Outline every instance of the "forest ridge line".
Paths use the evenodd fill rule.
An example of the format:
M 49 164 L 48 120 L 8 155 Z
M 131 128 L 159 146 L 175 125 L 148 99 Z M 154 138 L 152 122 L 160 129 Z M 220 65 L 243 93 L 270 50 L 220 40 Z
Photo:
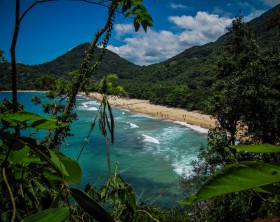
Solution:
M 221 57 L 223 46 L 225 42 L 227 34 L 225 34 L 216 41 L 200 46 L 194 46 L 167 60 L 159 63 L 146 66 L 142 66 L 136 65 L 122 58 L 118 55 L 108 50 L 107 50 L 101 66 L 92 77 L 92 86 L 107 74 L 112 73 L 116 74 L 118 78 L 115 83 L 124 87 L 127 92 L 129 97 L 139 99 L 148 99 L 151 103 L 189 109 L 187 110 L 203 109 L 203 101 L 208 93 L 209 89 L 215 81 L 215 75 L 217 67 L 217 62 Z M 80 64 L 88 47 L 88 42 L 75 47 L 71 50 L 51 61 L 38 65 L 32 65 L 18 64 L 18 79 L 19 89 L 29 90 L 34 88 L 34 83 L 38 77 L 48 75 L 52 75 L 61 78 L 70 79 L 69 73 L 79 69 Z M 254 30 L 256 36 L 260 43 L 261 47 L 266 48 L 270 47 L 277 32 L 277 28 L 268 27 L 267 24 L 273 13 L 280 10 L 280 4 L 271 9 L 248 23 L 250 27 Z M 0 64 L 0 68 L 2 75 L 2 80 L 0 84 L 0 90 L 11 90 L 9 64 Z M 181 100 L 180 104 L 174 101 L 175 96 Z M 180 98 L 181 94 L 188 95 L 187 98 Z M 96 49 L 96 58 L 100 52 L 100 49 Z M 161 99 L 159 97 L 166 97 Z

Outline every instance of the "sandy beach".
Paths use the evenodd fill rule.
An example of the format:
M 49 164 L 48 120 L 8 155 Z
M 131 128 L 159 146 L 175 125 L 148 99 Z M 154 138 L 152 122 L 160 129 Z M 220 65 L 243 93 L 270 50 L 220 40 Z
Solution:
M 174 121 L 178 121 L 182 123 L 188 124 L 200 127 L 207 129 L 215 128 L 215 119 L 208 115 L 202 114 L 197 111 L 187 111 L 183 109 L 167 107 L 158 105 L 150 104 L 148 100 L 130 99 L 125 98 L 121 98 L 114 96 L 110 96 L 109 101 L 111 105 L 123 109 L 128 110 L 133 112 L 146 114 L 155 117 L 164 119 L 168 119 Z M 102 95 L 98 93 L 91 93 L 87 96 L 101 102 Z M 18 90 L 18 92 L 42 92 L 44 91 L 30 90 Z M 79 93 L 84 96 L 85 96 L 85 93 Z M 11 92 L 9 91 L 1 91 L 4 92 Z
M 173 121 L 177 121 L 188 124 L 197 126 L 208 129 L 215 127 L 215 119 L 208 115 L 202 114 L 196 111 L 187 111 L 183 109 L 167 107 L 163 106 L 150 104 L 148 100 L 130 99 L 123 98 L 119 98 L 112 95 L 109 99 L 110 104 L 113 106 L 124 109 L 134 112 L 146 114 L 154 117 L 173 120 Z M 96 100 L 100 101 L 102 97 L 99 93 L 91 93 L 87 96 Z M 85 95 L 84 93 L 80 95 Z

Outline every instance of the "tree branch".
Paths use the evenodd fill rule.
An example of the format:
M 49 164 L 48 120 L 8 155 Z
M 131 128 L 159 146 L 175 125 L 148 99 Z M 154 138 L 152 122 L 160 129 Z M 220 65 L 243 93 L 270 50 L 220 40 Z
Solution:
M 95 2 L 87 0 L 71 0 L 74 1 L 83 2 L 97 5 L 109 8 L 109 5 L 103 4 L 107 2 L 108 3 L 111 1 L 103 1 Z
M 93 4 L 108 8 L 111 6 L 109 5 L 103 4 L 105 3 L 109 3 L 113 1 L 103 1 L 95 2 L 87 0 L 73 0 L 71 1 L 83 2 L 91 4 Z M 117 13 L 123 13 L 120 11 L 116 10 Z
M 19 20 L 20 22 L 28 12 L 36 5 L 42 3 L 53 1 L 58 1 L 56 0 L 39 0 L 35 2 L 31 5 L 31 6 L 26 9 L 20 17 Z
M 6 168 L 5 166 L 2 170 L 3 179 L 7 188 L 11 201 L 13 210 L 11 221 L 12 222 L 16 221 L 15 220 L 16 214 L 16 207 L 15 200 L 13 194 L 13 193 L 10 186 L 6 176 Z
M 89 63 L 92 58 L 94 50 L 96 46 L 98 41 L 102 36 L 109 28 L 113 18 L 115 11 L 117 7 L 116 4 L 112 3 L 110 7 L 108 18 L 103 28 L 97 31 L 94 38 L 90 44 L 89 48 L 80 69 L 80 73 L 81 73 L 78 78 L 73 84 L 72 94 L 70 95 L 69 102 L 67 105 L 64 114 L 69 115 L 73 108 L 76 100 L 75 99 L 76 96 L 80 87 L 84 82 L 84 80 L 88 77 L 89 73 L 88 74 L 89 68 Z
M 11 59 L 11 64 L 12 68 L 11 72 L 12 78 L 12 85 L 13 103 L 13 113 L 17 112 L 18 110 L 17 91 L 17 72 L 16 57 L 15 53 L 16 49 L 16 45 L 19 31 L 20 23 L 20 0 L 16 0 L 15 20 L 15 22 L 13 36 L 12 41 L 10 49 Z
M 72 84 L 70 95 L 68 95 L 68 102 L 63 113 L 61 121 L 63 122 L 67 122 L 72 121 L 69 117 L 76 104 L 76 94 L 77 96 L 79 90 L 85 83 L 85 82 L 90 76 L 92 69 L 90 69 L 90 62 L 92 59 L 94 55 L 94 50 L 97 45 L 97 43 L 103 35 L 107 33 L 109 38 L 110 31 L 111 33 L 112 24 L 116 10 L 117 10 L 118 5 L 116 1 L 112 1 L 111 5 L 108 8 L 108 16 L 106 21 L 102 29 L 98 30 L 97 31 L 93 40 L 92 40 L 81 65 L 79 74 Z M 60 136 L 63 132 L 62 127 L 55 132 L 55 134 L 53 140 L 53 145 L 56 146 L 58 145 L 61 139 Z M 95 63 L 95 69 L 99 65 L 102 58 L 99 58 L 98 62 Z M 104 51 L 107 45 L 107 43 L 106 42 L 103 46 Z

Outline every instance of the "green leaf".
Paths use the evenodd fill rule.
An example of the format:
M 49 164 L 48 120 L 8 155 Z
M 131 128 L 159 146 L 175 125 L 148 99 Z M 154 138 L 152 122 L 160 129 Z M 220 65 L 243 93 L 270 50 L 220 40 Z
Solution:
M 18 124 L 18 122 L 13 120 L 8 117 L 8 115 L 1 115 L 0 118 L 1 125 L 2 124 L 6 126 L 17 126 Z
M 40 158 L 36 156 L 30 156 L 26 157 L 23 161 L 23 163 L 25 166 L 29 166 L 28 165 L 33 163 L 38 164 L 46 164 L 46 162 L 40 160 Z
M 30 171 L 29 170 L 22 167 L 18 167 L 15 165 L 13 165 L 11 166 L 13 175 L 16 180 L 19 179 L 26 178 L 30 173 Z
M 103 199 L 105 199 L 107 194 L 109 190 L 109 188 L 107 184 L 103 185 L 99 190 L 98 193 L 100 194 L 100 198 Z
M 230 147 L 238 150 L 243 151 L 255 153 L 280 153 L 280 147 L 270 144 L 254 144 L 252 145 L 234 145 L 236 146 L 231 145 Z
M 64 183 L 64 179 L 61 177 L 46 170 L 44 170 L 43 174 L 45 179 L 47 180 L 50 185 L 55 191 L 59 192 L 59 191 L 63 185 Z
M 49 151 L 51 158 L 52 161 L 63 175 L 69 176 L 69 175 L 62 161 L 61 160 L 58 152 L 53 150 L 49 150 Z
M 60 222 L 64 221 L 69 217 L 69 213 L 70 213 L 68 208 L 49 208 L 49 209 L 41 211 L 41 212 L 35 214 L 24 219 L 23 222 L 50 222 L 48 221 Z
M 28 154 L 30 151 L 30 147 L 26 146 L 25 145 L 22 149 L 18 150 L 11 150 L 9 156 L 8 160 L 14 163 L 20 164 L 26 159 Z
M 136 21 L 136 19 L 134 19 L 134 24 L 135 32 L 137 32 L 139 30 L 140 26 L 139 22 Z
M 48 119 L 44 119 L 38 120 L 34 122 L 30 125 L 30 127 L 38 129 L 42 129 L 49 130 L 55 129 L 67 126 L 69 124 L 65 123 L 60 123 L 56 120 L 58 119 L 49 118 Z
M 25 127 L 30 127 L 38 129 L 44 129 L 49 130 L 67 126 L 69 124 L 65 123 L 59 123 L 57 119 L 53 118 L 44 117 L 34 113 L 22 111 L 12 114 L 1 115 L 0 118 L 1 123 L 5 125 L 14 126 L 21 124 L 26 124 L 27 122 L 31 122 L 31 125 L 25 125 Z
M 251 161 L 246 162 L 242 162 L 235 164 L 229 165 L 225 167 L 214 175 L 199 189 L 197 193 L 183 200 L 180 200 L 179 203 L 184 204 L 191 204 L 198 201 L 206 200 L 219 195 L 251 189 L 252 189 L 272 184 L 280 181 L 280 166 Z
M 146 20 L 142 20 L 144 21 L 141 21 L 141 24 L 145 32 L 147 32 L 147 30 L 148 22 Z
M 114 220 L 108 212 L 104 209 L 92 198 L 84 192 L 82 190 L 74 188 L 70 188 L 70 191 L 72 195 L 81 207 L 90 215 L 97 220 L 102 221 L 110 222 L 110 221 L 114 222 Z
M 132 13 L 130 9 L 125 15 L 126 18 L 130 16 Z
M 119 174 L 118 174 L 114 176 L 111 181 L 111 185 L 116 189 L 122 189 L 126 187 L 127 185 L 123 180 Z
M 63 165 L 62 167 L 62 163 L 59 159 L 54 152 L 53 150 L 52 153 L 53 159 L 49 158 L 50 157 L 43 152 L 37 147 L 34 145 L 30 147 L 37 153 L 40 158 L 44 160 L 52 166 L 54 170 L 62 176 L 65 173 L 66 176 L 69 176 Z M 51 151 L 49 151 L 50 152 L 51 154 Z
M 131 5 L 124 4 L 122 7 L 122 13 L 123 13 L 128 10 L 131 6 Z
M 18 122 L 35 121 L 46 117 L 43 117 L 37 114 L 29 112 L 23 111 L 21 111 L 13 114 L 10 114 L 9 117 L 11 119 Z
M 80 166 L 78 162 L 77 161 L 70 158 L 66 156 L 65 156 L 61 153 L 57 153 L 58 156 L 60 160 L 63 164 L 65 168 L 69 175 L 66 179 L 68 182 L 79 183 L 80 183 L 81 178 L 82 174 L 82 171 Z

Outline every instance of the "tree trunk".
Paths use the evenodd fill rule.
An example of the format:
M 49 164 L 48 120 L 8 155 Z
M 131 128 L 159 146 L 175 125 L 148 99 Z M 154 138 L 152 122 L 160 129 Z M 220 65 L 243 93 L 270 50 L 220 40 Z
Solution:
M 10 50 L 11 58 L 11 62 L 12 68 L 11 72 L 12 78 L 12 92 L 13 108 L 13 112 L 17 112 L 18 110 L 17 90 L 17 74 L 16 57 L 15 52 L 18 35 L 19 31 L 20 23 L 20 0 L 16 0 L 16 7 L 15 20 L 15 24 L 12 42 Z

